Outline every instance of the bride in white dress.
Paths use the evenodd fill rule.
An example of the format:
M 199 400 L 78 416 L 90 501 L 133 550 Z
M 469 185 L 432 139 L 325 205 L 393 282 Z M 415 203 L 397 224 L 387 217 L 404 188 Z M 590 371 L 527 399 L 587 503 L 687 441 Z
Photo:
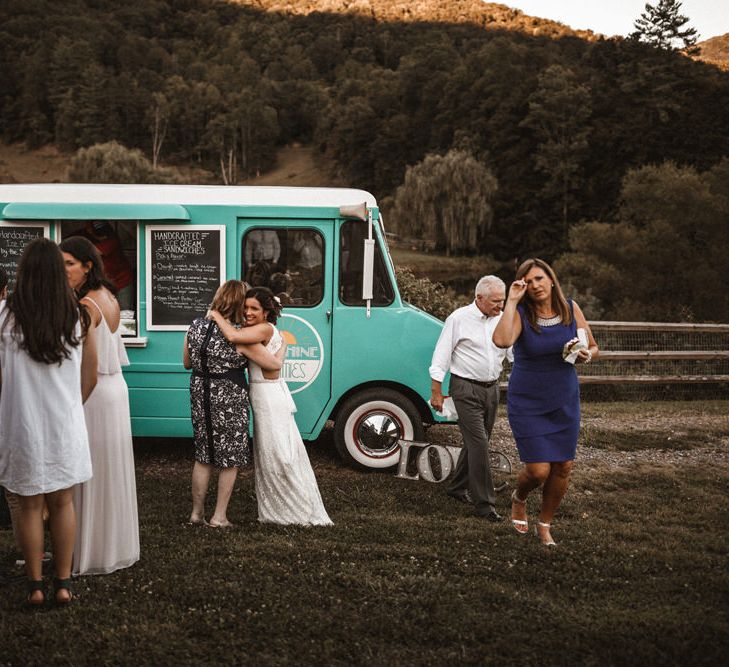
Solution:
M 250 397 L 254 421 L 254 463 L 259 522 L 287 525 L 332 525 L 321 498 L 316 480 L 294 417 L 296 407 L 285 381 L 279 377 L 279 371 L 264 371 L 251 360 L 249 364 Z M 213 310 L 211 314 L 228 340 L 235 343 L 262 342 L 273 355 L 280 349 L 283 339 L 275 326 L 281 307 L 270 290 L 263 287 L 254 287 L 247 292 L 245 306 L 246 328 L 235 329 Z

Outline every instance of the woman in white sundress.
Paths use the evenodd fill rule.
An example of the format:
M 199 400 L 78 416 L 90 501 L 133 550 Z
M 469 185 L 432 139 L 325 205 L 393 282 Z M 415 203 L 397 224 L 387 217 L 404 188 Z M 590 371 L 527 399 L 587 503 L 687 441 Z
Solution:
M 285 381 L 279 377 L 279 371 L 263 371 L 255 362 L 249 362 L 250 397 L 254 421 L 254 466 L 259 522 L 287 525 L 332 525 L 321 498 L 316 480 L 294 417 L 296 408 Z M 253 287 L 246 294 L 246 328 L 236 329 L 229 324 L 215 311 L 210 312 L 229 341 L 237 343 L 261 342 L 274 355 L 284 342 L 275 325 L 282 308 L 271 291 L 264 287 Z
M 105 277 L 102 260 L 95 246 L 86 237 L 72 236 L 60 243 L 69 284 L 77 293 L 80 304 L 86 308 L 96 332 L 98 356 L 98 382 L 84 407 L 93 471 L 92 479 L 76 487 L 74 494 L 78 525 L 74 550 L 73 571 L 75 575 L 107 574 L 132 565 L 139 560 L 140 552 L 137 499 L 128 392 L 121 370 L 129 363 L 121 337 L 119 305 L 113 293 L 114 287 Z
M 27 603 L 34 606 L 43 605 L 46 594 L 41 575 L 44 540 L 43 510 L 45 501 L 48 507 L 55 576 L 53 596 L 57 604 L 67 604 L 72 598 L 70 577 L 76 522 L 73 501 L 73 486 L 91 478 L 92 468 L 82 404 L 96 384 L 96 354 L 94 330 L 67 283 L 62 256 L 56 244 L 42 237 L 29 243 L 20 259 L 14 291 L 7 300 L 0 303 L 0 374 L 2 385 L 0 396 L 0 485 L 18 495 L 19 510 L 16 528 L 25 559 L 28 590 Z

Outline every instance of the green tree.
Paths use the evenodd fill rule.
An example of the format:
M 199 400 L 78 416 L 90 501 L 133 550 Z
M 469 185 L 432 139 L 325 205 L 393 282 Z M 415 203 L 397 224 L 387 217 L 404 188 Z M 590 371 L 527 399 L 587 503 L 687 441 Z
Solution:
M 241 175 L 247 177 L 258 173 L 272 163 L 279 130 L 276 111 L 266 100 L 267 93 L 262 87 L 258 89 L 246 87 L 225 99 L 224 108 L 212 117 L 207 124 L 203 140 L 206 149 L 211 150 L 217 158 L 218 165 L 223 183 L 227 185 L 235 184 Z
M 41 47 L 34 52 L 21 58 L 18 64 L 23 76 L 22 92 L 19 102 L 18 112 L 26 140 L 30 146 L 40 146 L 52 138 L 47 110 L 46 99 L 46 88 L 44 79 L 46 55 Z
M 603 305 L 607 319 L 673 321 L 687 320 L 729 321 L 729 292 L 715 287 L 722 284 L 729 267 L 725 249 L 729 246 L 729 202 L 725 180 L 729 174 L 729 161 L 723 161 L 702 175 L 688 167 L 679 167 L 670 162 L 657 166 L 646 166 L 628 173 L 623 182 L 618 222 L 613 224 L 595 222 L 578 225 L 571 231 L 571 252 L 562 256 L 556 265 L 564 280 L 584 291 L 590 288 Z
M 203 140 L 205 147 L 216 154 L 222 182 L 226 185 L 231 185 L 237 183 L 238 173 L 238 160 L 236 146 L 238 127 L 237 120 L 233 113 L 221 112 L 212 117 L 207 124 Z
M 588 153 L 588 139 L 591 129 L 588 123 L 591 115 L 591 98 L 589 89 L 579 83 L 571 70 L 560 65 L 551 65 L 540 76 L 537 88 L 529 98 L 529 112 L 521 124 L 532 129 L 538 142 L 534 157 L 534 163 L 537 170 L 545 174 L 547 178 L 542 191 L 546 198 L 557 201 L 563 237 L 561 241 L 566 241 L 569 227 L 569 211 L 574 192 L 584 181 L 583 165 Z
M 349 173 L 351 178 L 361 184 L 373 182 L 376 160 L 371 148 L 378 133 L 378 116 L 372 105 L 372 100 L 360 94 L 340 103 L 331 104 L 322 122 L 318 133 L 320 145 L 331 159 Z
M 75 89 L 74 99 L 76 104 L 76 111 L 77 145 L 86 146 L 101 142 L 108 136 L 111 123 L 111 115 L 109 105 L 109 78 L 105 69 L 97 63 L 92 63 L 82 72 L 81 79 Z
M 211 148 L 206 143 L 207 130 L 210 120 L 224 109 L 223 97 L 219 89 L 214 85 L 206 81 L 196 81 L 186 82 L 180 75 L 169 78 L 165 87 L 165 95 L 171 106 L 171 114 L 168 134 L 170 145 L 169 150 L 173 150 L 177 159 L 194 159 L 201 164 Z
M 660 0 L 656 6 L 646 2 L 645 10 L 634 23 L 635 31 L 631 33 L 630 38 L 650 44 L 662 50 L 675 50 L 683 48 L 687 49 L 690 54 L 699 51 L 693 46 L 697 43 L 698 34 L 695 28 L 685 26 L 691 20 L 680 13 L 682 3 L 677 0 Z
M 55 119 L 55 139 L 62 149 L 69 150 L 76 148 L 77 126 L 76 127 L 77 110 L 73 94 L 73 90 L 68 90 L 59 101 L 56 108 Z
M 72 39 L 66 36 L 62 36 L 52 46 L 49 61 L 46 65 L 46 77 L 48 89 L 48 97 L 54 105 L 60 104 L 70 91 L 74 89 L 82 77 L 84 72 L 90 63 L 95 63 L 98 59 L 94 49 L 86 40 L 78 38 Z
M 268 95 L 266 91 L 248 88 L 243 90 L 236 97 L 238 101 L 234 105 L 238 131 L 238 145 L 241 169 L 246 178 L 254 174 L 259 175 L 262 170 L 272 164 L 275 151 L 275 146 L 279 131 L 276 109 L 268 103 Z
M 452 149 L 445 156 L 429 155 L 420 163 L 407 169 L 404 182 L 396 191 L 394 202 L 394 215 L 399 233 L 435 241 L 436 249 L 443 250 L 448 254 L 460 254 L 477 252 L 483 250 L 483 244 L 493 219 L 492 202 L 498 186 L 496 179 L 488 168 L 464 150 Z

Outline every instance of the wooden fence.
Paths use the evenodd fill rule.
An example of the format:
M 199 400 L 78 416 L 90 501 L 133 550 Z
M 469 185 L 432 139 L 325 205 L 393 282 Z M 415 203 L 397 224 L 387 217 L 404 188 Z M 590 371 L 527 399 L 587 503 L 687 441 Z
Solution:
M 719 384 L 727 388 L 729 381 L 729 324 L 658 323 L 644 322 L 597 321 L 589 323 L 600 349 L 600 358 L 592 364 L 577 364 L 580 383 L 584 385 L 602 385 L 618 387 L 642 386 Z M 502 377 L 502 387 L 506 388 L 508 368 Z
M 594 335 L 601 350 L 599 363 L 577 366 L 581 384 L 651 384 L 729 382 L 729 324 L 656 323 L 603 321 L 590 323 Z

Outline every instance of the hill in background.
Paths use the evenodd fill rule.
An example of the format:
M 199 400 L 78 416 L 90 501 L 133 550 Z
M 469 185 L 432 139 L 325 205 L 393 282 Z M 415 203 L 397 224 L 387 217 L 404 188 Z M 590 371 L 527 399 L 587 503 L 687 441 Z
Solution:
M 729 134 L 715 111 L 729 106 L 729 75 L 715 66 L 628 40 L 608 39 L 480 0 L 352 0 L 243 0 L 223 2 L 218 0 L 69 0 L 65 2 L 8 0 L 0 4 L 0 112 L 5 180 L 61 180 L 54 162 L 82 147 L 114 141 L 141 152 L 155 164 L 174 165 L 192 182 L 279 182 L 317 185 L 337 181 L 374 192 L 380 202 L 396 194 L 409 170 L 435 156 L 463 152 L 494 176 L 492 214 L 475 220 L 481 230 L 469 248 L 474 254 L 492 253 L 502 261 L 526 252 L 553 258 L 568 248 L 570 228 L 584 220 L 614 221 L 623 177 L 633 169 L 666 161 L 705 172 L 729 153 Z M 27 169 L 28 155 L 15 149 L 22 144 L 35 148 L 58 146 L 61 156 L 43 154 L 37 169 Z M 309 166 L 295 166 L 304 154 L 294 144 L 309 147 Z
M 279 13 L 297 15 L 309 15 L 316 12 L 327 13 L 346 13 L 372 19 L 379 22 L 427 22 L 476 25 L 485 29 L 518 31 L 529 35 L 556 38 L 568 35 L 590 40 L 601 37 L 589 30 L 577 30 L 558 22 L 528 15 L 519 10 L 497 3 L 486 3 L 479 0 L 268 0 L 231 0 L 236 4 Z
M 65 182 L 71 154 L 61 152 L 53 145 L 49 145 L 36 149 L 29 149 L 21 144 L 6 144 L 0 142 L 0 183 L 42 183 Z
M 729 33 L 723 35 L 714 37 L 699 43 L 700 52 L 697 58 L 701 60 L 715 65 L 725 70 L 729 70 Z
M 429 0 L 416 2 L 393 0 L 229 0 L 233 4 L 273 13 L 306 16 L 316 12 L 352 15 L 371 19 L 377 22 L 429 22 L 449 24 L 469 24 L 490 30 L 503 30 L 519 32 L 533 36 L 556 38 L 570 36 L 592 41 L 601 37 L 591 31 L 577 30 L 558 22 L 528 15 L 519 10 L 497 3 L 485 3 L 480 0 Z M 258 176 L 241 180 L 241 184 L 255 185 L 330 186 L 347 185 L 346 181 L 332 172 L 331 167 L 314 148 L 296 142 L 278 149 L 274 166 Z M 60 150 L 58 146 L 51 144 L 35 149 L 16 143 L 11 144 L 0 142 L 0 183 L 24 183 L 63 182 L 67 180 L 67 172 L 72 152 Z
M 347 184 L 327 170 L 320 155 L 312 147 L 294 143 L 277 150 L 275 167 L 257 177 L 241 181 L 241 185 L 266 186 L 315 187 L 343 187 Z M 0 142 L 0 183 L 43 183 L 66 182 L 68 169 L 72 154 L 60 152 L 53 144 L 36 149 L 30 149 L 21 144 L 7 144 Z M 188 182 L 197 182 L 191 178 Z

